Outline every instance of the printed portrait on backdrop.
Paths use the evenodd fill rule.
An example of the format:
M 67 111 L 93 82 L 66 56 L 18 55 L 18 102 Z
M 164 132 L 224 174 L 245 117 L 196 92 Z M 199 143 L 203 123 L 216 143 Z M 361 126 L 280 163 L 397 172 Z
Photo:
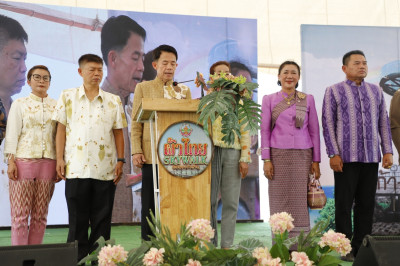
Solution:
M 10 211 L 9 198 L 8 200 L 9 192 L 7 170 L 7 166 L 4 162 L 4 145 L 3 141 L 5 136 L 5 132 L 7 116 L 11 105 L 12 99 L 11 97 L 20 93 L 22 88 L 25 84 L 26 79 L 25 75 L 27 70 L 25 62 L 27 54 L 27 51 L 25 45 L 28 40 L 28 36 L 22 25 L 16 20 L 11 17 L 0 14 L 0 145 L 0 212 L 9 218 Z
M 132 107 L 131 95 L 134 93 L 137 83 L 141 82 L 144 70 L 144 44 L 146 37 L 146 31 L 141 26 L 128 16 L 122 15 L 116 17 L 112 16 L 104 23 L 101 33 L 101 48 L 103 59 L 107 67 L 107 75 L 101 86 L 103 90 L 120 96 L 128 123 L 128 127 L 123 129 L 124 133 L 125 159 L 127 163 L 124 164 L 124 174 L 120 183 L 117 187 L 113 212 L 113 222 L 140 221 L 140 217 L 136 214 L 140 205 L 134 207 L 133 202 L 131 185 L 134 179 L 140 181 L 141 171 L 131 164 L 130 137 L 129 131 L 131 119 Z

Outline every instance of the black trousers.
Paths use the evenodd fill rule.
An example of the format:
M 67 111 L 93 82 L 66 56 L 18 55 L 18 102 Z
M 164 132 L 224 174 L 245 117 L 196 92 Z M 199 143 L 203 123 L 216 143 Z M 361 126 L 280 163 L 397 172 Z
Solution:
M 343 168 L 343 172 L 334 172 L 335 188 L 335 215 L 336 231 L 345 234 L 351 241 L 354 255 L 356 255 L 365 235 L 371 234 L 372 228 L 372 224 L 375 202 L 375 198 L 378 174 L 378 163 L 356 163 L 344 163 Z M 352 232 L 351 213 L 354 202 L 354 232 Z
M 144 164 L 142 168 L 142 178 L 141 201 L 142 205 L 141 214 L 141 235 L 142 239 L 146 241 L 150 240 L 148 235 L 155 236 L 152 232 L 148 223 L 147 218 L 151 219 L 150 215 L 150 211 L 155 215 L 154 189 L 152 164 Z
M 65 192 L 69 216 L 69 229 L 67 242 L 72 242 L 78 239 L 78 261 L 96 249 L 95 243 L 102 235 L 106 240 L 110 239 L 112 210 L 113 206 L 115 191 L 116 187 L 112 181 L 102 181 L 90 178 L 86 179 L 66 179 Z M 88 234 L 89 224 L 91 230 L 90 237 Z

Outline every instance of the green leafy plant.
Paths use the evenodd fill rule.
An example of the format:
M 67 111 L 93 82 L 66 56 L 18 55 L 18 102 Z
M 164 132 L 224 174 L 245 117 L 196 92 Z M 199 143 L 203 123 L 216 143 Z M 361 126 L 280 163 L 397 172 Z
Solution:
M 378 202 L 377 204 L 384 210 L 388 209 L 390 206 L 390 202 Z
M 256 135 L 260 127 L 259 125 L 261 121 L 261 112 L 260 105 L 254 102 L 251 98 L 252 92 L 258 87 L 257 83 L 246 82 L 246 78 L 242 76 L 236 77 L 229 74 L 222 73 L 220 74 L 210 76 L 209 87 L 209 93 L 201 99 L 197 111 L 200 115 L 198 122 L 202 124 L 207 134 L 208 134 L 208 123 L 211 122 L 211 124 L 220 116 L 222 119 L 222 132 L 224 136 L 222 139 L 225 143 L 230 144 L 234 143 L 236 134 L 240 139 L 241 135 L 240 127 L 243 126 L 245 131 L 249 131 L 251 135 Z
M 317 219 L 314 220 L 315 223 L 319 223 L 320 221 L 324 221 L 328 220 L 329 222 L 328 226 L 325 228 L 325 232 L 326 232 L 331 229 L 335 231 L 336 230 L 335 217 L 335 199 L 333 198 L 328 198 L 326 204 L 323 209 L 319 211 L 319 215 Z M 351 212 L 352 232 L 354 229 L 354 222 L 353 224 L 354 218 L 354 212 L 352 209 L 351 211 Z
M 319 211 L 319 215 L 317 219 L 313 221 L 316 223 L 318 223 L 322 221 L 329 221 L 329 223 L 325 230 L 326 231 L 328 231 L 330 229 L 334 230 L 336 229 L 335 220 L 335 202 L 334 198 L 328 198 L 326 203 L 323 209 Z
M 232 249 L 218 249 L 210 242 L 197 239 L 189 233 L 189 227 L 182 225 L 176 241 L 172 237 L 169 228 L 162 225 L 159 219 L 155 219 L 151 213 L 151 220 L 147 219 L 154 236 L 150 236 L 150 241 L 144 241 L 140 247 L 130 251 L 125 262 L 116 263 L 116 265 L 129 265 L 133 266 L 144 265 L 143 260 L 146 253 L 152 248 L 164 249 L 162 265 L 173 266 L 179 266 L 186 265 L 189 259 L 197 260 L 203 265 L 254 265 L 256 260 L 252 255 L 252 250 L 256 247 L 264 246 L 261 241 L 254 239 L 248 239 L 241 242 Z M 109 245 L 116 245 L 113 239 L 105 241 L 102 236 L 97 242 L 98 246 L 96 250 L 79 262 L 79 265 L 91 265 L 91 262 L 97 261 L 100 252 L 103 247 Z
M 284 233 L 280 234 L 275 234 L 275 235 L 274 239 L 275 243 L 270 250 L 271 255 L 273 258 L 277 258 L 279 257 L 284 264 L 287 261 L 289 261 L 289 251 L 288 247 L 284 244 L 284 242 L 288 237 L 288 233 L 287 229 Z
M 269 220 L 271 228 L 274 233 L 274 239 L 275 243 L 270 250 L 270 255 L 274 258 L 279 258 L 283 265 L 291 259 L 294 261 L 294 257 L 299 253 L 302 253 L 308 257 L 308 259 L 318 266 L 339 265 L 342 261 L 337 257 L 337 252 L 340 252 L 343 256 L 351 251 L 350 241 L 342 234 L 336 233 L 332 230 L 325 232 L 330 223 L 330 219 L 323 220 L 319 221 L 306 235 L 302 230 L 298 236 L 292 238 L 288 238 L 288 234 L 294 227 L 292 223 L 293 219 L 290 214 L 283 212 L 272 215 Z M 289 249 L 297 243 L 297 249 L 296 254 L 289 254 Z
M 189 227 L 185 225 L 181 225 L 180 231 L 176 241 L 172 239 L 169 229 L 161 224 L 160 220 L 154 218 L 153 214 L 151 214 L 152 223 L 149 224 L 154 236 L 150 236 L 149 247 L 155 247 L 159 249 L 164 248 L 164 265 L 178 266 L 185 265 L 189 259 L 200 261 L 202 265 L 254 265 L 256 260 L 252 256 L 252 249 L 256 246 L 261 246 L 262 244 L 259 240 L 253 239 L 246 240 L 241 242 L 232 249 L 218 249 L 210 242 L 197 239 L 190 233 Z
M 143 265 L 142 259 L 143 259 L 145 253 L 149 250 L 149 246 L 150 246 L 149 242 L 143 242 L 141 246 L 137 248 L 130 250 L 128 254 L 127 260 L 124 262 L 116 263 L 116 265 L 120 266 L 124 266 L 128 265 L 135 266 Z M 102 237 L 100 237 L 96 242 L 98 245 L 96 249 L 92 253 L 85 257 L 80 261 L 79 260 L 78 265 L 92 265 L 92 262 L 94 262 L 98 261 L 98 257 L 100 252 L 102 248 L 108 245 L 114 246 L 115 245 L 115 241 L 114 239 L 106 240 Z
M 149 248 L 154 247 L 158 249 L 164 248 L 164 261 L 165 265 L 178 266 L 186 264 L 189 259 L 201 260 L 204 256 L 210 243 L 206 243 L 203 245 L 194 239 L 194 237 L 189 234 L 189 228 L 186 227 L 186 225 L 181 225 L 179 234 L 176 241 L 172 237 L 169 228 L 165 226 L 162 226 L 160 220 L 155 218 L 151 212 L 151 221 L 147 219 L 154 236 L 150 236 L 150 241 L 148 242 Z
M 305 252 L 309 258 L 311 260 L 315 262 L 319 262 L 320 258 L 318 255 L 318 252 L 320 248 L 318 244 L 318 242 L 328 226 L 330 222 L 330 218 L 326 220 L 322 220 L 316 224 L 315 225 L 306 236 L 302 230 L 299 235 L 291 240 L 295 243 L 297 243 L 297 251 L 301 252 Z M 325 250 L 320 250 L 323 251 Z

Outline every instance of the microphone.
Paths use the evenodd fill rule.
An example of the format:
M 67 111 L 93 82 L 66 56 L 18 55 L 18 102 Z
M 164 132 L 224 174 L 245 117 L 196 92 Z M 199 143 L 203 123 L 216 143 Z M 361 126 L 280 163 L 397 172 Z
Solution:
M 177 86 L 178 84 L 179 83 L 185 83 L 190 82 L 195 80 L 193 79 L 194 80 L 189 80 L 180 82 L 175 81 L 171 84 L 174 86 Z

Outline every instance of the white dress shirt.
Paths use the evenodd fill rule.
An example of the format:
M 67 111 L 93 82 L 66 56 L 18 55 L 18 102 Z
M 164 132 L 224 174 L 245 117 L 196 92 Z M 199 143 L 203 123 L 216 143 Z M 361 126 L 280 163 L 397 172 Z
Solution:
M 112 180 L 114 177 L 114 173 L 117 157 L 114 134 L 112 129 L 121 129 L 127 126 L 125 115 L 119 96 L 104 91 L 99 88 L 99 94 L 91 102 L 87 97 L 83 85 L 81 87 L 64 90 L 59 98 L 56 109 L 52 118 L 66 126 L 66 141 L 65 145 L 64 158 L 66 165 L 66 170 L 65 174 L 66 178 L 89 178 L 101 180 Z
M 51 120 L 54 112 L 57 101 L 49 97 L 41 98 L 31 93 L 28 97 L 20 98 L 16 100 L 12 103 L 8 117 L 7 123 L 4 154 L 5 154 L 6 159 L 8 154 L 12 154 L 17 158 L 43 158 L 56 159 L 55 142 L 56 126 L 56 122 Z

